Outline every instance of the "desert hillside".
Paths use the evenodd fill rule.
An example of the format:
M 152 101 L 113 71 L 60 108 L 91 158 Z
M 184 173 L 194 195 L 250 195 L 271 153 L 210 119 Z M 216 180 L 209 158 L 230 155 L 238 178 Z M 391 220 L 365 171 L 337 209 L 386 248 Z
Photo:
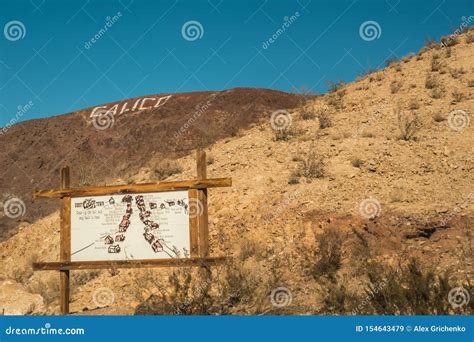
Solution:
M 31 222 L 56 210 L 58 205 L 53 201 L 32 201 L 32 192 L 36 189 L 56 187 L 58 183 L 57 175 L 62 165 L 69 165 L 74 171 L 73 186 L 82 186 L 110 182 L 120 176 L 125 177 L 134 173 L 153 159 L 174 158 L 186 155 L 199 146 L 205 147 L 217 140 L 235 135 L 238 130 L 246 127 L 279 108 L 294 108 L 299 100 L 297 96 L 277 91 L 264 89 L 239 88 L 218 92 L 201 92 L 151 95 L 105 104 L 75 112 L 43 119 L 26 121 L 0 131 L 0 163 L 3 167 L 0 182 L 1 203 L 13 196 L 22 199 L 28 209 L 19 221 L 0 216 L 0 241 L 11 235 L 22 222 Z M 99 121 L 95 114 L 103 114 Z
M 472 313 L 472 305 L 452 310 L 443 294 L 454 286 L 470 286 L 474 280 L 472 228 L 474 221 L 474 139 L 472 117 L 474 110 L 474 35 L 471 31 L 440 44 L 430 43 L 417 53 L 389 62 L 385 69 L 364 74 L 351 84 L 334 84 L 330 92 L 322 96 L 307 96 L 304 103 L 284 93 L 275 93 L 268 104 L 263 96 L 259 107 L 247 108 L 244 100 L 233 103 L 233 113 L 245 111 L 246 122 L 232 123 L 230 114 L 223 117 L 219 127 L 207 128 L 207 121 L 197 120 L 191 133 L 198 142 L 202 132 L 232 126 L 238 130 L 212 133 L 212 138 L 206 142 L 209 177 L 233 177 L 232 188 L 210 189 L 209 210 L 212 255 L 225 255 L 234 257 L 228 263 L 213 270 L 213 283 L 205 284 L 196 270 L 118 270 L 73 272 L 71 310 L 78 314 L 187 313 L 262 314 L 395 313 Z M 37 260 L 49 261 L 58 260 L 59 216 L 57 210 L 29 224 L 23 222 L 14 236 L 0 243 L 0 276 L 24 284 L 24 291 L 40 295 L 45 304 L 31 309 L 30 313 L 58 313 L 58 274 L 54 272 L 32 272 L 30 263 Z M 113 166 L 114 183 L 152 181 L 157 179 L 178 180 L 195 178 L 194 143 L 176 153 L 177 160 L 163 163 L 159 156 L 141 160 L 143 167 L 128 173 L 127 165 Z M 141 118 L 117 123 L 107 134 L 114 135 L 114 150 L 121 138 L 117 132 L 126 125 L 134 125 L 126 131 L 137 146 L 122 144 L 127 161 L 136 149 L 153 144 L 147 151 L 157 150 L 151 128 L 141 126 Z M 68 134 L 68 122 L 86 122 L 83 115 L 69 114 L 55 132 L 64 132 L 46 139 L 54 139 L 47 153 L 53 153 Z M 68 146 L 88 146 L 79 160 L 74 153 L 66 160 L 76 166 L 88 159 L 88 152 L 98 143 L 92 130 L 89 140 L 74 142 L 73 135 Z M 1 155 L 21 159 L 24 136 L 10 143 Z M 109 288 L 114 298 L 103 306 L 94 299 L 95 290 Z M 271 294 L 277 288 L 286 288 L 286 305 L 272 305 Z M 33 182 L 38 189 L 54 185 L 55 169 L 51 164 L 43 182 Z M 53 118 L 38 123 L 37 131 L 60 123 Z M 27 170 L 44 155 L 39 153 L 23 166 Z M 12 183 L 13 174 L 2 176 L 3 188 Z M 165 114 L 158 120 L 148 120 L 147 125 L 160 126 Z M 73 183 L 82 177 L 72 169 Z M 368 292 L 374 299 L 361 305 Z M 23 127 L 12 127 L 12 132 L 25 132 Z M 393 301 L 381 297 L 393 295 Z

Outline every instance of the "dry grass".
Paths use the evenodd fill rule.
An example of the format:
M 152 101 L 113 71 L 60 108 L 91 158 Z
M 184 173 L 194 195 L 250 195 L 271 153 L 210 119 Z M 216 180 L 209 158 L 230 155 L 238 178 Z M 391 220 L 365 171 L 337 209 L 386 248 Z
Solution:
M 416 139 L 416 135 L 422 127 L 422 123 L 417 115 L 412 112 L 406 113 L 403 112 L 400 105 L 394 111 L 397 119 L 398 125 L 400 132 L 400 139 L 407 141 L 414 140 Z
M 401 88 L 402 87 L 402 83 L 399 81 L 392 81 L 390 85 L 390 90 L 392 94 L 398 93 L 398 92 Z
M 154 167 L 154 178 L 158 180 L 159 181 L 163 180 L 173 175 L 181 173 L 183 169 L 179 164 L 173 161 L 165 160 L 164 160 L 160 162 Z
M 455 89 L 452 93 L 454 103 L 458 103 L 463 101 L 465 97 L 464 93 L 460 92 L 459 90 Z
M 342 245 L 344 238 L 340 230 L 334 229 L 327 230 L 317 238 L 318 246 L 318 250 L 314 254 L 315 263 L 311 268 L 311 275 L 316 279 L 323 277 L 331 280 L 335 280 L 336 272 L 341 268 L 342 256 Z
M 325 172 L 324 167 L 324 161 L 322 157 L 317 157 L 313 149 L 305 156 L 299 159 L 299 166 L 296 172 L 291 177 L 296 177 L 300 176 L 304 177 L 308 179 L 313 179 L 320 178 L 324 177 Z
M 441 84 L 438 77 L 435 75 L 429 75 L 426 77 L 425 84 L 426 89 L 433 89 L 439 87 L 440 87 Z

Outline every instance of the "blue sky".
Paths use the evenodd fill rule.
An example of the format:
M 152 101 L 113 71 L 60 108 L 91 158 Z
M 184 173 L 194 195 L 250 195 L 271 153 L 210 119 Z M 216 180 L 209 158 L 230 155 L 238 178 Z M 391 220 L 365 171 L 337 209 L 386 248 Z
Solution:
M 234 87 L 260 87 L 291 91 L 303 86 L 319 93 L 327 91 L 327 81 L 351 81 L 366 69 L 382 67 L 386 59 L 418 51 L 429 36 L 436 39 L 457 29 L 474 11 L 474 0 L 382 0 L 378 1 L 356 0 L 239 1 L 199 0 L 189 1 L 91 0 L 87 1 L 57 0 L 0 0 L 0 23 L 3 33 L 0 37 L 0 127 L 10 121 L 21 107 L 26 108 L 19 119 L 23 120 L 60 114 L 99 104 L 147 94 L 227 89 Z M 369 30 L 361 34 L 360 26 L 366 23 Z

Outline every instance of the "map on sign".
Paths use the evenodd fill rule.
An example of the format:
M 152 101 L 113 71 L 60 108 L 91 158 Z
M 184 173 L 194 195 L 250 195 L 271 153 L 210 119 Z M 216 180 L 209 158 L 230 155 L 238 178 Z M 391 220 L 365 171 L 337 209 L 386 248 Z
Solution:
M 189 214 L 189 200 L 187 191 L 172 191 L 166 192 L 79 197 L 71 197 L 71 261 L 91 261 L 145 259 L 160 259 L 184 257 L 189 257 L 190 243 Z

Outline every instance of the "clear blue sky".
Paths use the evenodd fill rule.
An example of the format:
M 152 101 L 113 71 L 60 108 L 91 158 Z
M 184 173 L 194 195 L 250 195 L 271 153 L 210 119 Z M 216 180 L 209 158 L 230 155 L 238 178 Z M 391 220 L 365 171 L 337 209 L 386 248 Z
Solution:
M 391 57 L 401 57 L 411 51 L 418 51 L 427 37 L 438 38 L 457 29 L 465 19 L 474 14 L 474 0 L 437 0 L 323 1 L 311 0 L 263 1 L 237 0 L 233 1 L 211 0 L 176 1 L 106 0 L 73 1 L 61 0 L 0 0 L 0 27 L 3 33 L 0 37 L 0 126 L 6 125 L 16 113 L 18 106 L 32 104 L 20 120 L 60 114 L 103 103 L 148 94 L 205 90 L 218 90 L 236 87 L 261 87 L 292 91 L 296 87 L 304 86 L 318 92 L 326 92 L 328 81 L 344 80 L 350 82 L 365 69 L 382 67 L 385 60 Z M 203 28 L 195 41 L 192 33 L 185 39 L 182 33 L 183 24 L 196 20 Z M 368 21 L 375 21 L 380 28 L 373 40 L 368 36 L 361 37 L 360 25 Z M 113 22 L 106 32 L 99 33 L 106 25 L 108 16 Z M 94 44 L 90 41 L 97 33 L 100 37 Z M 272 44 L 267 42 L 272 36 L 276 37 Z M 276 32 L 284 26 L 284 32 Z

